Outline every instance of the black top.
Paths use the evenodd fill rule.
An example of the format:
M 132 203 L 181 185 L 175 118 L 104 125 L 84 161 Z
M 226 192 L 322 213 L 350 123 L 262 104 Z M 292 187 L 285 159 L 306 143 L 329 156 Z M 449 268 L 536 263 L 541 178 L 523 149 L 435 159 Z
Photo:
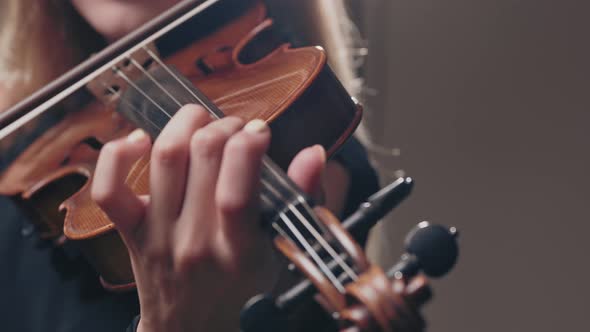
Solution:
M 14 331 L 25 332 L 124 331 L 128 328 L 134 330 L 134 318 L 139 312 L 137 294 L 133 292 L 122 294 L 110 293 L 102 289 L 96 273 L 73 247 L 56 248 L 45 242 L 39 240 L 32 227 L 7 197 L 0 197 L 0 283 L 2 287 L 0 302 L 0 330 L 9 332 Z M 361 145 L 354 139 L 350 139 L 337 155 L 337 159 L 347 167 L 351 174 L 351 186 L 346 209 L 347 213 L 354 211 L 358 205 L 378 188 L 376 174 L 368 162 L 366 153 Z

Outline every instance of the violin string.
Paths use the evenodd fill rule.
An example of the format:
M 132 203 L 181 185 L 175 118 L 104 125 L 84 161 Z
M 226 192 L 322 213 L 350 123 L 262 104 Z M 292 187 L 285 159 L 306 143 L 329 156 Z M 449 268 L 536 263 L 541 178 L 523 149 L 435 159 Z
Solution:
M 308 253 L 322 269 L 324 274 L 331 280 L 335 287 L 342 291 L 343 287 L 337 280 L 337 279 L 310 244 L 305 239 L 298 229 L 294 225 L 290 219 L 282 212 L 278 211 L 281 218 L 291 230 Z M 201 104 L 209 110 L 209 113 L 218 118 L 220 117 L 200 98 L 189 89 L 179 77 L 177 77 L 167 65 L 152 52 L 148 49 L 144 48 L 146 52 L 172 76 L 186 90 Z M 116 74 L 120 76 L 132 87 L 136 90 L 165 114 L 168 118 L 172 117 L 165 109 L 156 102 L 144 91 L 139 87 L 117 67 L 112 67 Z M 353 280 L 357 279 L 353 270 L 344 262 L 340 256 L 336 254 L 333 248 L 324 240 L 320 243 L 329 254 L 342 266 L 344 270 Z M 319 235 L 306 218 L 298 211 L 296 214 L 312 234 Z M 169 92 L 154 79 L 152 75 L 145 75 L 170 97 L 174 99 Z M 278 197 L 283 203 L 288 204 L 283 197 Z M 276 177 L 280 179 L 276 171 L 272 170 Z M 314 214 L 310 213 L 311 217 Z
M 297 209 L 293 203 L 287 202 L 283 202 L 287 205 L 288 209 L 294 213 L 297 217 L 304 225 L 305 227 L 319 243 L 321 247 L 325 249 L 328 253 L 337 263 L 350 278 L 355 281 L 359 278 L 354 271 L 342 258 L 317 230 L 312 226 L 307 218 Z M 270 190 L 276 195 L 279 196 L 280 194 L 266 180 L 262 179 L 262 183 Z M 301 203 L 300 195 L 296 197 Z M 313 214 L 309 214 L 309 215 L 313 218 Z M 305 202 L 305 199 L 302 200 Z
M 221 118 L 219 114 L 213 110 L 210 106 L 189 88 L 159 57 L 153 52 L 148 48 L 144 46 L 144 49 L 150 57 L 156 61 L 165 71 L 181 85 L 199 104 L 208 110 L 208 111 L 214 118 L 219 119 Z
M 300 219 L 308 231 L 318 240 L 320 244 L 344 270 L 352 280 L 357 280 L 358 276 L 350 266 L 336 253 L 334 249 L 317 231 L 301 213 L 297 210 L 295 213 Z M 144 47 L 144 51 L 173 77 L 187 91 L 202 105 L 208 109 L 210 113 L 216 116 L 217 114 L 209 107 L 207 103 L 196 95 L 163 61 L 153 51 L 146 47 Z M 274 176 L 282 182 L 282 184 L 290 190 L 292 194 L 296 196 L 305 209 L 308 215 L 310 215 L 314 222 L 318 225 L 320 224 L 308 203 L 297 191 L 292 188 L 291 184 L 286 181 L 274 168 L 270 166 L 270 163 L 265 155 L 263 163 L 266 168 L 272 172 Z M 289 204 L 290 208 L 295 206 Z M 161 89 L 165 89 L 159 85 L 158 85 Z M 288 204 L 285 200 L 284 204 Z
M 300 232 L 285 213 L 281 211 L 277 211 L 280 217 L 297 239 L 304 247 L 311 257 L 316 263 L 323 273 L 329 278 L 333 285 L 337 288 L 339 292 L 344 293 L 345 289 L 341 282 L 340 282 L 336 276 L 313 248 L 310 244 Z M 263 200 L 265 199 L 269 202 L 268 198 L 263 194 L 261 196 Z M 278 227 L 274 225 L 277 224 L 273 222 L 273 227 Z M 283 231 L 278 233 L 286 234 Z
M 113 67 L 113 69 L 117 75 L 121 77 L 131 86 L 153 104 L 158 108 L 166 115 L 170 118 L 172 118 L 172 115 L 171 115 L 161 106 L 152 99 L 146 92 L 141 89 L 126 75 L 118 68 L 117 67 Z
M 145 75 L 161 90 L 177 104 L 179 108 L 183 106 L 175 97 L 156 80 L 146 69 L 130 56 L 128 56 L 128 58 L 134 66 L 136 66 Z
M 134 105 L 129 101 L 128 100 L 123 98 L 118 99 L 123 101 L 129 106 L 138 114 L 143 118 L 146 120 L 159 131 L 163 130 L 162 129 L 162 128 L 153 122 L 149 117 L 144 114 Z M 120 94 L 120 92 L 119 92 L 112 87 L 108 85 L 102 81 L 100 81 L 100 84 L 108 90 L 111 94 L 116 95 Z

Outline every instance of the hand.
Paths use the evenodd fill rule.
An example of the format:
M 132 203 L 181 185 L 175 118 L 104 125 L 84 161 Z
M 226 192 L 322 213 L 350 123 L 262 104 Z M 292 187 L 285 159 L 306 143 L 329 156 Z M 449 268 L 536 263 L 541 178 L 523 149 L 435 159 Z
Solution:
M 141 309 L 140 331 L 238 331 L 238 312 L 249 297 L 266 290 L 273 285 L 279 268 L 268 234 L 260 227 L 259 212 L 259 194 L 261 159 L 270 143 L 270 130 L 263 121 L 255 120 L 245 126 L 240 118 L 228 117 L 214 122 L 200 106 L 188 105 L 181 108 L 162 131 L 151 150 L 150 197 L 139 197 L 123 183 L 133 163 L 151 148 L 150 138 L 142 131 L 135 131 L 126 138 L 111 142 L 104 146 L 99 157 L 91 195 L 115 224 L 129 250 L 137 285 Z M 319 190 L 322 171 L 326 163 L 325 151 L 320 147 L 311 147 L 300 152 L 289 168 L 289 174 L 301 188 L 313 194 Z

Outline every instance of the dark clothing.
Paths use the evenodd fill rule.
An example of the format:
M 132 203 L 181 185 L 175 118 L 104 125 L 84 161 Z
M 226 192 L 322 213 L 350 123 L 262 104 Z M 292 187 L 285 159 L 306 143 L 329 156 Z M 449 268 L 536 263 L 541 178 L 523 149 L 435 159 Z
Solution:
M 0 197 L 0 283 L 2 287 L 0 305 L 0 322 L 2 331 L 34 332 L 115 331 L 135 330 L 130 324 L 139 311 L 137 296 L 135 292 L 119 294 L 105 292 L 99 282 L 96 273 L 75 249 L 70 247 L 55 248 L 48 243 L 39 240 L 31 226 L 8 198 Z M 350 170 L 352 182 L 351 190 L 348 199 L 346 211 L 351 212 L 367 197 L 377 189 L 377 178 L 367 159 L 366 153 L 358 141 L 351 139 L 338 154 L 338 159 Z
M 30 225 L 9 199 L 2 197 L 0 201 L 0 283 L 2 287 L 0 305 L 0 322 L 2 331 L 42 332 L 49 331 L 63 332 L 76 331 L 124 331 L 139 310 L 136 293 L 116 294 L 105 292 L 99 282 L 96 274 L 80 255 L 70 248 L 54 248 L 48 243 L 39 240 Z

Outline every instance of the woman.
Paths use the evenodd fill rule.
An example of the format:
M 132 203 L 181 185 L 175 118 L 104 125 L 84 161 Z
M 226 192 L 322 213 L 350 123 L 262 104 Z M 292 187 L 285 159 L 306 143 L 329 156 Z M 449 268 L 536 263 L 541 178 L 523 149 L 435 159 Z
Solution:
M 4 285 L 23 285 L 6 290 L 5 298 L 18 295 L 20 299 L 0 313 L 7 326 L 20 331 L 122 330 L 140 310 L 142 318 L 129 327 L 141 331 L 236 331 L 239 309 L 249 296 L 265 290 L 274 283 L 278 268 L 272 256 L 267 237 L 257 226 L 258 214 L 256 196 L 261 159 L 271 139 L 268 127 L 259 120 L 246 124 L 234 117 L 213 122 L 197 105 L 185 105 L 170 121 L 152 147 L 149 198 L 137 197 L 123 185 L 124 175 L 132 162 L 153 145 L 142 130 L 136 131 L 127 137 L 103 146 L 97 167 L 92 195 L 117 226 L 129 250 L 138 287 L 139 310 L 135 294 L 106 294 L 97 287 L 89 269 L 75 252 L 35 248 L 33 239 L 15 235 L 23 218 L 3 199 L 0 209 L 8 217 L 1 227 L 3 269 L 16 272 L 2 277 Z M 2 3 L 1 12 L 8 16 L 1 31 L 0 109 L 15 102 L 106 43 L 114 41 L 178 1 L 172 0 L 72 0 L 71 4 L 64 1 L 13 1 Z M 328 206 L 335 210 L 350 209 L 375 188 L 375 178 L 360 148 L 349 145 L 340 156 L 340 162 L 327 162 L 323 148 L 311 147 L 300 152 L 289 167 L 289 174 L 300 187 L 314 195 L 324 191 Z M 279 11 L 285 10 L 311 20 L 310 41 L 337 48 L 334 66 L 344 78 L 352 77 L 341 27 L 334 19 L 343 8 L 339 1 L 270 1 Z M 366 185 L 360 188 L 357 183 L 359 176 Z

